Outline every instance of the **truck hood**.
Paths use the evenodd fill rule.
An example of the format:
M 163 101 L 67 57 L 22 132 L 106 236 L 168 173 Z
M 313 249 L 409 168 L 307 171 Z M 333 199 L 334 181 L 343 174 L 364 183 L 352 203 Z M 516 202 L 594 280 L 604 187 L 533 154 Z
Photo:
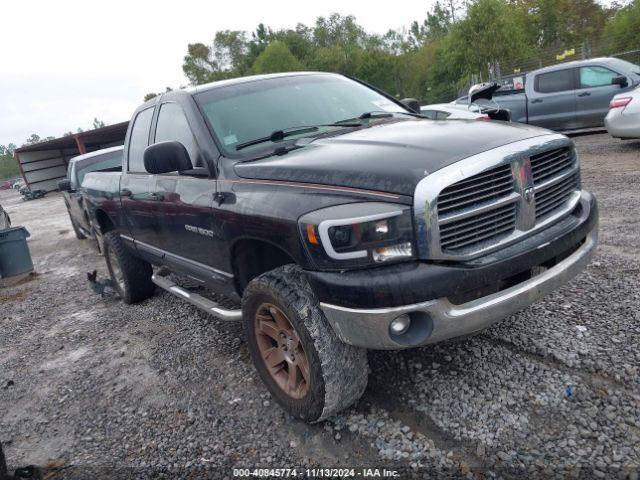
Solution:
M 242 178 L 319 184 L 366 189 L 412 196 L 417 183 L 426 176 L 440 169 L 470 156 L 517 141 L 549 134 L 547 130 L 520 124 L 510 124 L 472 120 L 435 121 L 418 119 L 377 125 L 334 137 L 317 139 L 303 148 L 294 150 L 285 155 L 235 165 L 235 173 Z

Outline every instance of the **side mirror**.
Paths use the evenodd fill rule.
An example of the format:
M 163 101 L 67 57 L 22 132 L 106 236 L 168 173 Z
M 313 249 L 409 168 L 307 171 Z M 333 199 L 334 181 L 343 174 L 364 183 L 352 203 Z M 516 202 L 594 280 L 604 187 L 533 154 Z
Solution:
M 146 171 L 153 174 L 157 174 L 189 170 L 193 169 L 192 162 L 186 149 L 182 143 L 175 141 L 164 141 L 148 146 L 144 151 L 143 158 Z
M 611 84 L 614 85 L 618 85 L 622 88 L 623 88 L 627 87 L 628 83 L 627 78 L 624 76 L 620 75 L 615 77 L 611 80 Z
M 401 100 L 401 103 L 412 112 L 420 114 L 420 103 L 417 99 L 411 98 L 406 98 Z
M 59 181 L 58 182 L 58 190 L 62 192 L 63 191 L 70 192 L 71 190 L 71 183 L 69 179 L 64 179 Z

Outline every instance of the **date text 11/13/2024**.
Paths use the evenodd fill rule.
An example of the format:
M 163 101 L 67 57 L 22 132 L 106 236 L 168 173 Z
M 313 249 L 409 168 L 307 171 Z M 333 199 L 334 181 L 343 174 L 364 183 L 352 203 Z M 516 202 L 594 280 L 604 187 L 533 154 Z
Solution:
M 363 468 L 359 469 L 353 468 L 314 468 L 310 469 L 268 468 L 256 468 L 252 469 L 233 469 L 233 477 L 263 477 L 268 478 L 277 477 L 286 478 L 290 477 L 317 478 L 389 478 L 399 477 L 400 473 L 396 470 L 373 468 Z

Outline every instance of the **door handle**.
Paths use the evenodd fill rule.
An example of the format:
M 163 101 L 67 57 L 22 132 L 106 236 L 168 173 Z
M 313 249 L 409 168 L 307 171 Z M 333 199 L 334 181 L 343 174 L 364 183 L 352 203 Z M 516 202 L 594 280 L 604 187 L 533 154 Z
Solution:
M 132 191 L 130 190 L 125 188 L 120 191 L 120 196 L 123 197 L 131 197 L 132 195 Z
M 541 99 L 534 99 L 530 102 L 533 104 L 534 103 L 541 103 L 544 101 Z
M 583 92 L 578 95 L 578 97 L 584 97 L 589 96 L 592 94 L 589 92 Z

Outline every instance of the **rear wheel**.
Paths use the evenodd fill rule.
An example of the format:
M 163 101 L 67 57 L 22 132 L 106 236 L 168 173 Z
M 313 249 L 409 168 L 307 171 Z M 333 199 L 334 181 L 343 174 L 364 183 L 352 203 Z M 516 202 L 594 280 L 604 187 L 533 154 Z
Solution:
M 109 232 L 104 235 L 104 254 L 107 265 L 114 287 L 124 302 L 128 304 L 139 302 L 152 296 L 154 292 L 155 286 L 151 279 L 153 271 L 151 265 L 147 262 L 133 255 L 125 246 L 119 235 L 115 232 Z
M 73 229 L 77 239 L 81 240 L 86 239 L 86 237 L 82 232 L 70 212 L 69 207 L 67 207 L 68 212 L 71 223 Z
M 349 406 L 360 398 L 366 387 L 368 371 L 366 350 L 348 345 L 340 341 L 327 321 L 301 269 L 292 264 L 268 272 L 250 282 L 243 295 L 243 314 L 249 349 L 257 371 L 277 402 L 289 413 L 308 422 L 320 421 Z

